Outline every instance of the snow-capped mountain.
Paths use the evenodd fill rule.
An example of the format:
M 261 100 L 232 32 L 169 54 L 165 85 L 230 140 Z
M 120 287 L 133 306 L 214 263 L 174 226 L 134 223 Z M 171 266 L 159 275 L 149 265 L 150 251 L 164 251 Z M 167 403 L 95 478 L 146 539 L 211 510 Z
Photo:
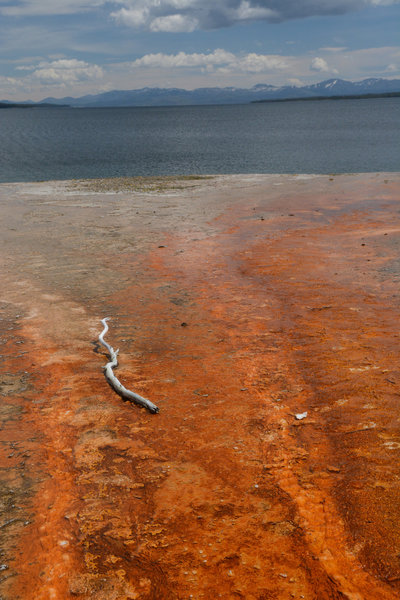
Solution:
M 353 82 L 340 79 L 330 79 L 301 89 L 310 92 L 310 96 L 317 95 L 323 96 L 340 95 L 367 94 L 372 93 L 383 93 L 399 91 L 400 80 L 390 80 L 374 78 L 370 78 L 357 82 Z

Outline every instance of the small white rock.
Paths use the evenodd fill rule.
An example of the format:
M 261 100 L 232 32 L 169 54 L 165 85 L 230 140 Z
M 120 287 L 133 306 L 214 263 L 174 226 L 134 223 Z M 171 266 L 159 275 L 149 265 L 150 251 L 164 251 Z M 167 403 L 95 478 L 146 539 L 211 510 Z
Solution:
M 307 417 L 308 413 L 306 412 L 302 413 L 295 414 L 295 416 L 296 420 L 301 420 Z

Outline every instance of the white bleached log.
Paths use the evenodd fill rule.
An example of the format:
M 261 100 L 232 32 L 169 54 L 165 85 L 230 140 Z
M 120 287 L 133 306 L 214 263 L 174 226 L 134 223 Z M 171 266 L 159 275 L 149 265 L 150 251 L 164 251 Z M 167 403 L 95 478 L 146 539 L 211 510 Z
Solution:
M 103 367 L 107 381 L 117 394 L 121 396 L 124 399 L 132 401 L 139 405 L 144 407 L 152 413 L 159 413 L 159 408 L 154 404 L 152 402 L 136 393 L 129 390 L 124 387 L 113 373 L 113 369 L 118 366 L 118 362 L 117 357 L 119 350 L 114 351 L 114 349 L 104 340 L 104 336 L 109 329 L 107 323 L 110 318 L 107 317 L 101 320 L 102 325 L 103 323 L 104 328 L 98 339 L 101 344 L 106 348 L 110 356 L 110 361 Z

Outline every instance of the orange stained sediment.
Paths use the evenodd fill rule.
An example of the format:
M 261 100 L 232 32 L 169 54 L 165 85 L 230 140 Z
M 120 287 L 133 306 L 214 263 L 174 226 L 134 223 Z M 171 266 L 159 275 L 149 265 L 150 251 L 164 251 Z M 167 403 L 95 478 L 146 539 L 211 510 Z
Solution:
M 24 253 L 18 249 L 12 234 L 5 236 L 3 294 L 6 376 L 3 381 L 1 484 L 4 499 L 0 527 L 4 560 L 0 589 L 6 600 L 83 598 L 100 600 L 200 598 L 393 600 L 400 593 L 399 458 L 400 445 L 398 403 L 399 239 L 398 178 L 397 174 L 306 178 L 274 176 L 218 179 L 182 195 L 140 199 L 63 195 L 46 204 L 39 195 L 21 200 Z M 104 316 L 112 316 L 108 341 L 120 350 L 119 379 L 160 405 L 160 415 L 152 415 L 119 399 L 104 382 L 100 367 L 107 360 L 95 342 Z M 40 236 L 49 218 L 55 229 L 47 240 Z M 39 204 L 29 217 L 25 211 L 32 201 Z

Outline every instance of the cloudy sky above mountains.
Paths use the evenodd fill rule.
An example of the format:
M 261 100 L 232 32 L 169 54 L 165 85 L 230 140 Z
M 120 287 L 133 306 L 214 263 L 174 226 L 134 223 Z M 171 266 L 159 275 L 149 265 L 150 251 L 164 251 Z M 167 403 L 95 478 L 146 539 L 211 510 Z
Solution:
M 187 88 L 223 86 L 250 87 L 258 83 L 277 85 L 303 85 L 334 77 L 356 80 L 372 77 L 400 78 L 400 49 L 398 38 L 400 0 L 49 0 L 0 0 L 0 99 L 22 100 L 81 95 L 115 89 L 135 89 L 145 87 L 178 87 Z

